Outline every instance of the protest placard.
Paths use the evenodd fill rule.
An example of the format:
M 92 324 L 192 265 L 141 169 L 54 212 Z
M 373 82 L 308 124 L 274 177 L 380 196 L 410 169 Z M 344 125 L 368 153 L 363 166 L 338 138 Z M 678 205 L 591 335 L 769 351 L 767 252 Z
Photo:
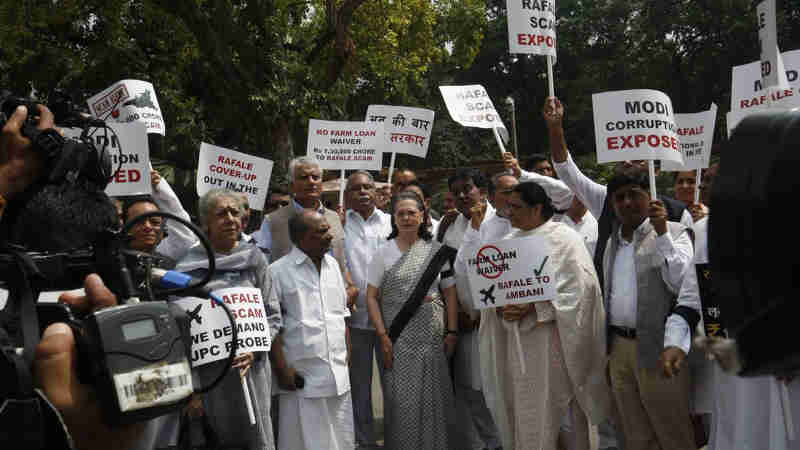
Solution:
M 545 55 L 556 57 L 555 0 L 507 0 L 507 19 L 509 39 L 509 53 L 521 53 Z
M 705 168 L 709 167 L 711 150 L 713 143 L 717 106 L 713 103 L 709 110 L 697 113 L 685 114 L 675 114 L 675 122 L 677 126 L 677 132 L 680 138 L 680 145 L 684 161 L 682 165 L 669 161 L 662 161 L 661 171 L 685 171 Z
M 776 20 L 776 9 L 775 0 L 767 0 L 757 4 L 757 15 L 758 35 L 761 49 L 760 56 L 760 60 L 762 83 L 764 88 L 768 88 L 789 89 L 784 66 L 778 46 Z
M 525 238 L 501 240 L 479 246 L 476 251 L 470 252 L 467 262 L 467 273 L 475 309 L 492 308 L 509 304 L 516 304 L 552 300 L 556 294 L 556 279 L 550 259 L 552 250 L 547 238 L 534 236 Z
M 661 159 L 683 164 L 679 138 L 671 101 L 666 94 L 653 90 L 629 90 L 600 93 L 592 95 L 598 163 L 603 163 L 630 160 L 650 160 Z
M 480 85 L 467 85 L 463 86 L 438 86 L 446 104 L 449 113 L 452 119 L 463 126 L 490 129 L 498 129 L 505 141 L 509 141 L 509 134 L 494 106 L 492 101 L 484 87 Z
M 232 347 L 232 327 L 236 325 L 238 343 L 237 354 L 270 351 L 271 337 L 261 290 L 257 288 L 247 287 L 234 287 L 214 291 L 214 294 L 224 301 L 234 316 L 235 324 L 231 324 L 223 308 L 212 300 L 193 297 L 187 297 L 176 300 L 175 303 L 185 310 L 189 317 L 191 340 L 191 366 L 196 367 L 227 358 Z
M 273 164 L 270 160 L 205 143 L 201 143 L 196 184 L 196 189 L 200 197 L 210 190 L 216 188 L 223 188 L 246 194 L 252 209 L 261 210 L 266 199 Z
M 769 91 L 764 86 L 761 75 L 761 62 L 757 61 L 732 68 L 731 106 L 731 111 L 746 110 L 756 110 L 768 107 L 773 107 L 789 109 L 800 106 L 800 82 L 798 75 L 800 68 L 800 50 L 794 50 L 781 53 L 787 80 L 789 84 L 788 88 Z
M 105 189 L 106 195 L 113 196 L 145 195 L 152 193 L 149 159 L 149 147 L 145 125 L 139 122 L 123 123 L 115 123 L 111 122 L 107 124 L 111 130 L 103 128 L 90 128 L 87 133 L 86 138 L 90 141 L 100 150 L 105 149 L 110 158 L 112 171 L 117 171 Z M 79 139 L 83 130 L 76 128 L 63 128 L 65 137 Z
M 382 165 L 384 138 L 384 129 L 383 124 L 378 122 L 328 121 L 310 119 L 307 146 L 307 155 L 317 161 L 322 169 L 329 169 L 342 170 L 346 169 L 375 170 L 380 170 Z
M 144 123 L 148 133 L 157 133 L 165 136 L 165 124 L 152 83 L 139 80 L 121 80 L 96 95 L 89 98 L 88 103 L 91 114 L 105 121 L 127 123 L 136 121 Z
M 407 154 L 422 158 L 427 156 L 435 113 L 431 110 L 420 108 L 384 105 L 368 105 L 365 121 L 382 123 L 384 127 L 384 144 L 383 151 L 387 152 Z

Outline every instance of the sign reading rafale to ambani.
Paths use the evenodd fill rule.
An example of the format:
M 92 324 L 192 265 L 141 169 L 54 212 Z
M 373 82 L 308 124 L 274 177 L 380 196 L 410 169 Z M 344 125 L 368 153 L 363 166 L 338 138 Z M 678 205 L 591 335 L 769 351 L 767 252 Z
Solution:
M 643 89 L 600 93 L 592 95 L 598 163 L 603 163 L 630 160 L 666 160 L 683 164 L 680 142 L 671 101 L 667 95 L 659 91 Z
M 554 0 L 507 0 L 509 45 L 509 53 L 523 53 L 545 55 L 556 57 L 556 36 L 555 25 L 556 17 Z

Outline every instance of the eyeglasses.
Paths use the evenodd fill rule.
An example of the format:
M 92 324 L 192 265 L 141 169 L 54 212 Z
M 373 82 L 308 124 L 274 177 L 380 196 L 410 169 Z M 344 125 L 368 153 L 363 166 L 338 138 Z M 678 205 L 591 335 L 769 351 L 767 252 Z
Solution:
M 274 208 L 284 207 L 289 205 L 289 201 L 284 200 L 281 200 L 277 201 L 268 203 L 267 207 Z

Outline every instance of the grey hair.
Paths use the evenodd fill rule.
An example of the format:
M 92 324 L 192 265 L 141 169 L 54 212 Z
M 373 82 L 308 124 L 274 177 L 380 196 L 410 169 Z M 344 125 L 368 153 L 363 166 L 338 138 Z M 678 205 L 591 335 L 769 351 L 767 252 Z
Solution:
M 318 169 L 322 172 L 321 166 L 319 164 L 314 158 L 307 156 L 301 156 L 295 158 L 290 161 L 288 168 L 289 177 L 290 183 L 294 181 L 296 172 L 296 168 L 299 166 L 307 166 L 314 167 Z
M 230 198 L 234 200 L 239 207 L 241 213 L 243 210 L 243 206 L 238 192 L 222 188 L 216 188 L 208 191 L 207 193 L 200 197 L 198 204 L 198 219 L 201 229 L 207 232 L 208 220 L 208 216 L 211 210 L 220 198 Z
M 350 190 L 351 185 L 351 181 L 355 176 L 360 175 L 366 176 L 369 180 L 370 182 L 374 183 L 375 181 L 373 175 L 367 171 L 363 170 L 357 170 L 350 175 L 347 180 L 345 188 L 346 190 Z

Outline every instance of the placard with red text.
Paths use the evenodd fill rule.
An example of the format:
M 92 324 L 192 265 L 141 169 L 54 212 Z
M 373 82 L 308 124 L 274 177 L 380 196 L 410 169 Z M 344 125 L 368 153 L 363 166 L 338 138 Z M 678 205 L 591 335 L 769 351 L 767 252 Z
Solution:
M 266 198 L 273 166 L 273 162 L 267 159 L 205 143 L 201 143 L 196 184 L 196 188 L 199 196 L 203 195 L 211 189 L 222 188 L 247 194 L 250 207 L 260 211 Z

